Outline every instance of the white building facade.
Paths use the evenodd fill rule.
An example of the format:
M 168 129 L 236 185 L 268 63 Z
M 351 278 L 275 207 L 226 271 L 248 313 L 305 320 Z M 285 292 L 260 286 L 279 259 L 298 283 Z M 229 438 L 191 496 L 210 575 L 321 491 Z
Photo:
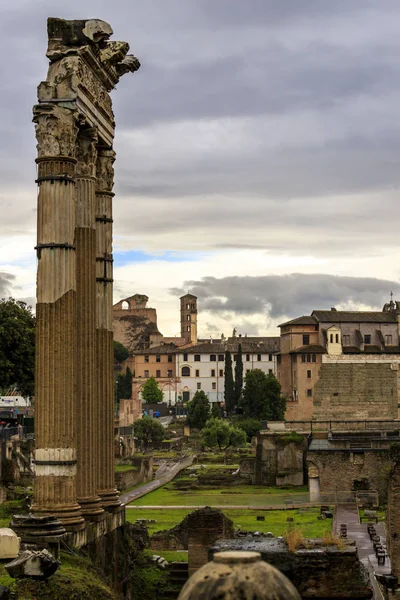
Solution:
M 225 370 L 225 355 L 228 350 L 231 354 L 233 377 L 235 377 L 235 368 L 239 345 L 242 345 L 243 381 L 247 372 L 258 368 L 267 374 L 271 373 L 276 375 L 276 354 L 279 350 L 279 338 L 273 337 L 269 338 L 237 338 L 232 342 L 232 338 L 224 343 L 216 342 L 199 343 L 193 346 L 180 349 L 176 351 L 177 396 L 178 402 L 189 402 L 197 391 L 202 390 L 206 393 L 210 402 L 224 402 Z

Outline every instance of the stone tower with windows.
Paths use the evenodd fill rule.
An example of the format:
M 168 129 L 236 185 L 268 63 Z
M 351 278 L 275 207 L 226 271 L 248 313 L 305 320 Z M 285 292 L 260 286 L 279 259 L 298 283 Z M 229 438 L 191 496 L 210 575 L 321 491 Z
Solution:
M 181 312 L 181 337 L 185 339 L 187 343 L 197 343 L 197 297 L 188 293 L 180 298 L 181 306 L 180 310 Z

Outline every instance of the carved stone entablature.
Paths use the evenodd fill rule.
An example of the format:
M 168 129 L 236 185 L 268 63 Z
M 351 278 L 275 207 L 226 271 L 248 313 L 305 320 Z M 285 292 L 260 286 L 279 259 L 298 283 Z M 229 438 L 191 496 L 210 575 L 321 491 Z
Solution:
M 56 105 L 36 105 L 34 108 L 34 119 L 37 142 L 38 158 L 63 156 L 66 157 L 75 157 L 75 152 L 76 140 L 78 132 L 78 116 L 76 112 Z
M 126 73 L 136 71 L 140 66 L 138 59 L 133 56 L 126 56 L 130 46 L 125 42 L 107 40 L 113 31 L 108 24 L 97 19 L 73 21 L 50 18 L 48 22 L 48 35 L 49 39 L 47 55 L 51 62 L 46 80 L 38 86 L 38 101 L 43 104 L 55 104 L 77 110 L 91 127 L 97 127 L 101 144 L 108 147 L 112 146 L 115 125 L 111 99 L 109 93 L 118 82 L 120 77 Z
M 77 164 L 76 165 L 76 176 L 92 177 L 96 177 L 97 146 L 98 139 L 96 129 L 86 129 L 79 133 L 77 140 L 76 153 Z
M 98 150 L 97 164 L 96 175 L 97 179 L 97 183 L 96 187 L 98 192 L 111 192 L 114 184 L 114 171 L 113 164 L 115 160 L 116 154 L 113 150 L 103 149 Z

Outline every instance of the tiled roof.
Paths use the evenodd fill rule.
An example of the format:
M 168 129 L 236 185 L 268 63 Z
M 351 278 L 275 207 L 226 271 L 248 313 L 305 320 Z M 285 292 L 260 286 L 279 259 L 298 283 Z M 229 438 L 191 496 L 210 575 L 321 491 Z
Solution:
M 279 327 L 281 327 L 289 325 L 313 325 L 317 324 L 317 320 L 312 315 L 310 316 L 305 315 L 286 322 L 279 325 Z
M 232 340 L 236 339 L 236 341 L 216 342 L 201 342 L 195 345 L 179 346 L 173 343 L 164 344 L 134 353 L 135 354 L 146 355 L 178 353 L 197 354 L 223 354 L 227 351 L 234 353 L 238 352 L 239 343 L 242 347 L 242 353 L 256 353 L 267 354 L 279 352 L 280 348 L 280 337 L 273 337 L 247 338 L 241 338 L 231 338 Z
M 362 323 L 366 322 L 375 323 L 396 323 L 397 319 L 395 313 L 390 311 L 347 311 L 325 310 L 313 310 L 312 315 L 317 322 L 334 322 L 338 323 L 343 322 L 347 322 Z
M 290 352 L 290 354 L 305 353 L 325 353 L 326 349 L 322 346 L 317 344 L 310 344 L 295 349 Z

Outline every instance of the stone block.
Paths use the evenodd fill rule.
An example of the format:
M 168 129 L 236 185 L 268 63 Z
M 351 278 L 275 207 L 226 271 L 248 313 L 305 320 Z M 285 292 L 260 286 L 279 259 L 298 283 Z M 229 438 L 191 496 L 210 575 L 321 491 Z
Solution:
M 19 553 L 20 549 L 20 539 L 17 535 L 12 529 L 8 528 L 0 528 L 0 560 L 9 559 L 13 559 L 17 557 Z

